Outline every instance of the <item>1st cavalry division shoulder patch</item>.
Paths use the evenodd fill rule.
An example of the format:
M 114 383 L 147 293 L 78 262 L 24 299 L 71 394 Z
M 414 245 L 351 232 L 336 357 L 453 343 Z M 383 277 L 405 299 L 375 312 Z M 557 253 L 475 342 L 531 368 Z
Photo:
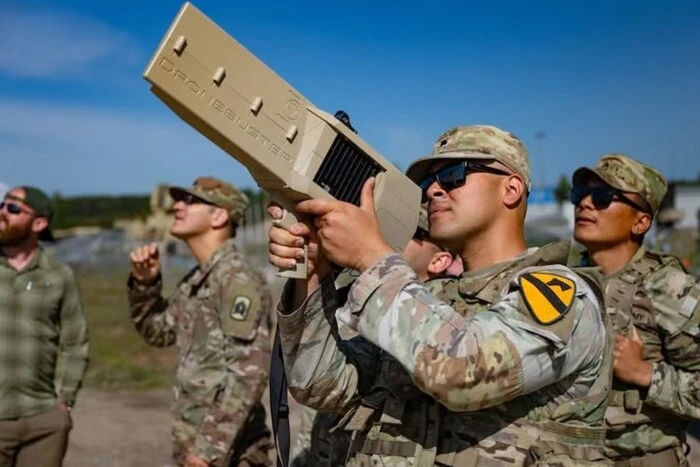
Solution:
M 558 322 L 569 310 L 575 297 L 576 287 L 573 280 L 561 275 L 542 272 L 524 273 L 519 279 L 521 293 L 529 311 L 539 324 L 548 325 Z

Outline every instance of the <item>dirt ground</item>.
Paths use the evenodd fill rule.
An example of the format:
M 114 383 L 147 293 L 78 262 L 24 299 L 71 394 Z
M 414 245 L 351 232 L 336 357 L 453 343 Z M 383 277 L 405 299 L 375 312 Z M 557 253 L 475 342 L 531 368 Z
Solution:
M 172 466 L 170 459 L 170 417 L 168 409 L 171 394 L 169 390 L 155 390 L 132 392 L 109 392 L 90 389 L 83 389 L 80 394 L 78 404 L 73 413 L 74 425 L 66 458 L 64 463 L 65 467 L 159 467 Z M 691 466 L 700 466 L 700 442 L 695 438 L 691 438 Z M 291 399 L 292 441 L 293 446 L 298 426 L 298 407 Z M 695 427 L 695 433 L 700 434 L 700 427 Z M 266 393 L 264 401 L 268 401 Z
M 170 454 L 170 422 L 169 405 L 172 391 L 166 389 L 139 391 L 110 392 L 91 389 L 84 389 L 80 392 L 78 402 L 72 414 L 74 424 L 64 465 L 66 467 L 160 467 L 173 466 Z M 298 430 L 298 414 L 299 406 L 290 399 L 292 447 Z M 266 392 L 263 399 L 266 403 L 269 399 Z

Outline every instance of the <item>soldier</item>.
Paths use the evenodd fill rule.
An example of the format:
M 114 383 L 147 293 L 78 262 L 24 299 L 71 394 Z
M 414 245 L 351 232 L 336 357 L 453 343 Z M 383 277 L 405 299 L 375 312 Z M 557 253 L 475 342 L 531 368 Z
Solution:
M 350 441 L 350 434 L 342 430 L 331 431 L 340 420 L 340 416 L 333 413 L 320 413 L 309 407 L 303 406 L 302 411 L 301 423 L 291 465 L 295 467 L 307 466 L 330 467 L 344 465 L 345 457 Z M 407 263 L 416 273 L 421 283 L 449 274 L 458 276 L 461 272 L 461 264 L 452 253 L 438 245 L 430 239 L 427 207 L 422 205 L 419 219 L 418 228 L 402 254 Z M 346 290 L 340 293 L 348 294 Z
M 615 378 L 612 402 L 605 416 L 608 428 L 606 444 L 609 457 L 614 460 L 616 466 L 670 466 L 688 465 L 683 448 L 690 419 L 700 419 L 700 304 L 700 284 L 688 274 L 676 258 L 645 249 L 643 240 L 667 190 L 666 182 L 660 173 L 651 167 L 622 154 L 609 154 L 600 159 L 594 168 L 582 167 L 574 173 L 571 200 L 575 207 L 575 239 L 585 246 L 587 262 L 601 268 L 606 278 L 606 303 L 617 331 L 614 370 Z
M 528 250 L 524 237 L 524 221 L 531 176 L 526 148 L 516 136 L 492 126 L 462 126 L 440 135 L 430 156 L 413 162 L 407 175 L 421 186 L 429 206 L 431 239 L 461 254 L 465 271 L 461 277 L 420 283 L 414 271 L 383 241 L 373 206 L 372 182 L 364 184 L 360 207 L 336 201 L 310 200 L 297 204 L 297 211 L 315 216 L 313 226 L 300 223 L 287 230 L 277 227 L 270 230 L 270 262 L 277 267 L 290 267 L 307 240 L 311 258 L 308 279 L 288 282 L 280 302 L 278 317 L 290 391 L 298 401 L 324 411 L 344 411 L 343 428 L 354 432 L 347 465 L 485 466 L 574 465 L 608 464 L 603 452 L 603 415 L 609 393 L 613 341 L 596 293 L 600 288 L 592 275 L 589 282 L 565 266 L 569 250 L 568 242 Z M 330 291 L 329 261 L 362 272 L 352 286 L 345 304 Z M 328 316 L 359 333 L 358 338 L 345 343 L 329 337 L 332 324 Z M 378 359 L 367 347 L 373 344 L 382 350 Z
M 263 277 L 248 265 L 233 243 L 236 229 L 248 204 L 246 196 L 232 186 L 215 178 L 199 177 L 190 188 L 170 188 L 175 214 L 170 234 L 185 241 L 198 263 L 179 283 L 173 295 L 167 301 L 161 296 L 162 282 L 158 251 L 154 243 L 131 251 L 132 270 L 128 282 L 131 316 L 138 331 L 150 345 L 161 347 L 177 344 L 180 351 L 174 389 L 174 458 L 178 464 L 190 467 L 210 466 L 269 465 L 268 452 L 272 444 L 261 399 L 268 375 L 271 346 L 271 297 Z

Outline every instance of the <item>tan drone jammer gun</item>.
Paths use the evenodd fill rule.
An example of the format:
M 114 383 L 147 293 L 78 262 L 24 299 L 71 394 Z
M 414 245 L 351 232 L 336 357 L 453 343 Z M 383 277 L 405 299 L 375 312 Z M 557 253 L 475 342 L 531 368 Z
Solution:
M 182 6 L 146 68 L 143 76 L 151 85 L 151 91 L 186 122 L 246 167 L 258 185 L 286 210 L 284 218 L 277 223 L 288 227 L 297 221 L 292 209 L 296 201 L 313 198 L 329 198 L 359 204 L 362 184 L 370 177 L 375 177 L 375 208 L 384 237 L 396 251 L 402 251 L 415 232 L 420 208 L 420 188 L 392 164 L 377 153 L 348 126 L 331 115 L 315 107 L 303 96 L 189 2 Z M 305 259 L 291 269 L 279 272 L 284 277 L 306 278 L 306 263 Z

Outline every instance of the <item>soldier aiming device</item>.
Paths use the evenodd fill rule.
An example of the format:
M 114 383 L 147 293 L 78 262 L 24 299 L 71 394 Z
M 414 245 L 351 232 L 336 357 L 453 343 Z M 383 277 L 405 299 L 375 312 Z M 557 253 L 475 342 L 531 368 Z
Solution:
M 296 202 L 311 198 L 334 198 L 359 205 L 362 184 L 370 177 L 376 177 L 374 192 L 375 208 L 384 237 L 395 250 L 402 251 L 415 232 L 419 216 L 421 195 L 419 187 L 356 135 L 346 114 L 342 111 L 333 116 L 315 107 L 302 95 L 196 8 L 189 2 L 182 6 L 145 70 L 144 78 L 151 83 L 151 91 L 181 118 L 246 167 L 258 185 L 286 210 L 284 218 L 276 223 L 288 227 L 298 221 L 292 210 Z M 284 277 L 306 278 L 306 258 L 293 268 L 279 272 Z

